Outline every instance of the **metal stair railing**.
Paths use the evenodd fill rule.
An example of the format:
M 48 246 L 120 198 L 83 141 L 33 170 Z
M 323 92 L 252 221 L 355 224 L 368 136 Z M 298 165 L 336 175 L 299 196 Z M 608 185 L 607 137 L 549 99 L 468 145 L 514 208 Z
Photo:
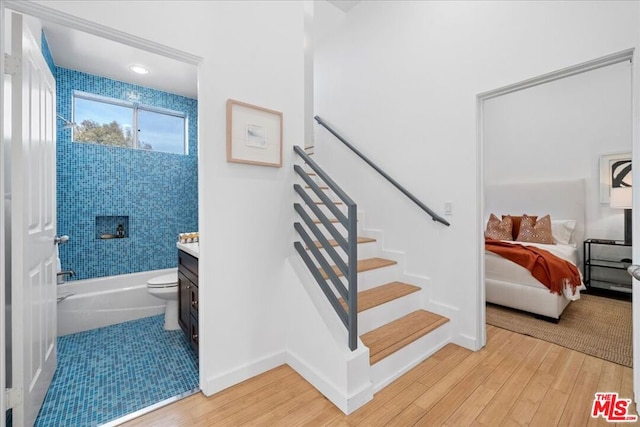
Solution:
M 312 238 L 300 222 L 295 222 L 294 227 L 306 247 L 299 240 L 294 243 L 295 248 L 347 330 L 349 347 L 352 351 L 357 349 L 358 338 L 357 317 L 357 205 L 310 157 L 300 146 L 294 146 L 294 150 L 300 157 L 346 206 L 347 210 L 346 216 L 299 164 L 294 166 L 294 170 L 347 231 L 346 238 L 342 234 L 302 187 L 298 184 L 294 184 L 294 190 L 301 198 L 306 206 L 316 217 L 336 242 L 336 246 L 342 249 L 347 255 L 345 261 L 300 203 L 294 203 L 294 209 L 316 240 Z M 333 290 L 334 288 L 346 303 L 346 311 Z M 322 248 L 335 265 L 335 270 L 321 252 Z M 339 276 L 345 276 L 346 286 L 342 281 Z M 319 266 L 314 263 L 313 257 Z

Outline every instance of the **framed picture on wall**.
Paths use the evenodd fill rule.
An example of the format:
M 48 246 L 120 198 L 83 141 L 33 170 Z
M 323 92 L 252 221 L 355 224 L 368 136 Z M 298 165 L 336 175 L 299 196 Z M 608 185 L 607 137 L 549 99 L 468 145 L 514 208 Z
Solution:
M 600 160 L 600 202 L 604 204 L 609 204 L 611 188 L 620 187 L 632 187 L 632 153 L 622 153 L 620 154 L 601 155 Z
M 282 131 L 283 127 L 282 120 L 283 114 L 280 112 L 230 99 L 227 102 L 227 162 L 232 162 L 275 167 L 282 167 Z

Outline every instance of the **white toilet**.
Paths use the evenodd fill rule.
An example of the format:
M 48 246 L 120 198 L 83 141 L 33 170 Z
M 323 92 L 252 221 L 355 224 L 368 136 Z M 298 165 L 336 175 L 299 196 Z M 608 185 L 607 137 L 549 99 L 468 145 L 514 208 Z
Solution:
M 177 272 L 151 278 L 147 283 L 147 288 L 149 293 L 154 296 L 161 299 L 166 300 L 164 328 L 166 330 L 176 330 L 180 329 L 178 321 L 178 283 Z

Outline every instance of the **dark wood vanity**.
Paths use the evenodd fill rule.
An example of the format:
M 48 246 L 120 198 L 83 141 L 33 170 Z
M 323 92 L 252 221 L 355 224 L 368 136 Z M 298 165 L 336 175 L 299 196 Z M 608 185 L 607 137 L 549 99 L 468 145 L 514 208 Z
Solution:
M 178 250 L 178 289 L 179 293 L 178 300 L 178 310 L 179 324 L 189 340 L 193 349 L 197 356 L 198 352 L 199 331 L 198 333 L 198 259 L 182 250 Z

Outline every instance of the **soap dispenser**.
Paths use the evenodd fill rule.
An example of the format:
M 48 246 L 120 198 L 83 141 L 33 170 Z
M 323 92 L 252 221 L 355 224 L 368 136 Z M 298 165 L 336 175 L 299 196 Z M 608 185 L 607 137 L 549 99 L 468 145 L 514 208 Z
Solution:
M 117 227 L 116 234 L 118 238 L 124 238 L 124 228 L 122 224 L 119 224 Z

